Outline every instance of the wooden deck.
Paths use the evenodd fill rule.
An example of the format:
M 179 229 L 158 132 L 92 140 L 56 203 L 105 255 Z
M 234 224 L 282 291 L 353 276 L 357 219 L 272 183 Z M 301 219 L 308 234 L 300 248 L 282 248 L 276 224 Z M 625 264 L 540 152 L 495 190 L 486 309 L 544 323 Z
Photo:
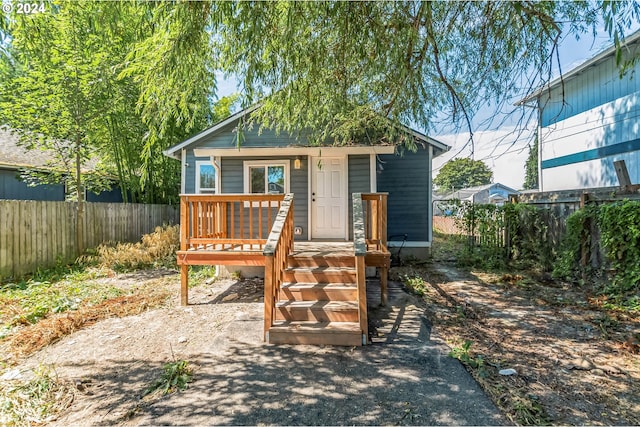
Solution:
M 183 305 L 188 305 L 188 267 L 195 265 L 236 265 L 265 266 L 265 322 L 264 335 L 267 342 L 346 345 L 365 345 L 368 339 L 365 267 L 380 268 L 381 288 L 381 304 L 387 304 L 387 279 L 390 257 L 386 244 L 386 194 L 364 194 L 354 193 L 353 226 L 354 241 L 294 241 L 293 226 L 293 195 L 181 195 L 181 247 L 177 254 L 177 262 L 181 269 L 181 300 Z

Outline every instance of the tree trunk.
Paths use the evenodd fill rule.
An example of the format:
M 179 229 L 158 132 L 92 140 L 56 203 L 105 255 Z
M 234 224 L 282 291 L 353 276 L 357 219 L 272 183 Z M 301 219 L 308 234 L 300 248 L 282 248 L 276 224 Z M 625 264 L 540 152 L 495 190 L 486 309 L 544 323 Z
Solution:
M 78 256 L 82 254 L 84 250 L 84 220 L 85 202 L 84 191 L 81 180 L 81 149 L 80 151 L 81 143 L 79 137 L 76 141 L 76 160 L 75 175 L 77 198 L 77 209 L 76 232 L 76 242 L 77 254 Z

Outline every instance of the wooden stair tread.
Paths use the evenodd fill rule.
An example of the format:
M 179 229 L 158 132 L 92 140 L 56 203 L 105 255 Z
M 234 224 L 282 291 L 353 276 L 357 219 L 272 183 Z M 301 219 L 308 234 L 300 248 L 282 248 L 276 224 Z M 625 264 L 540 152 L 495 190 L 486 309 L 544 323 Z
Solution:
M 281 286 L 281 288 L 302 288 L 306 289 L 319 288 L 347 288 L 352 289 L 358 286 L 354 283 L 349 283 L 345 282 L 341 283 L 327 282 L 322 282 L 318 283 L 314 282 L 284 282 Z
M 312 301 L 296 301 L 289 300 L 285 301 L 280 301 L 276 302 L 276 308 L 286 308 L 294 310 L 328 310 L 332 311 L 347 310 L 358 310 L 358 304 L 354 301 L 320 301 L 316 300 Z
M 349 267 L 327 266 L 312 266 L 314 267 L 306 266 L 301 266 L 299 267 L 287 267 L 284 271 L 291 272 L 335 272 L 346 272 L 344 271 L 350 272 L 355 271 L 355 267 Z
M 301 321 L 276 321 L 270 329 L 274 329 L 285 330 L 294 332 L 321 333 L 331 332 L 342 333 L 340 332 L 351 333 L 361 334 L 360 327 L 358 322 L 323 322 Z

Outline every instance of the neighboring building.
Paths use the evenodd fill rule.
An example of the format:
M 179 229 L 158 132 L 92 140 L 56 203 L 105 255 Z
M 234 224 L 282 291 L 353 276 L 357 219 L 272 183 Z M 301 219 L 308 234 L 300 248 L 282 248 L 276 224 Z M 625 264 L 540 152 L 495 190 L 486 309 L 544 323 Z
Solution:
M 434 215 L 446 215 L 452 213 L 446 211 L 445 203 L 441 203 L 451 200 L 457 200 L 470 202 L 476 204 L 492 204 L 501 206 L 509 200 L 509 195 L 520 193 L 516 190 L 499 183 L 493 183 L 480 186 L 471 187 L 458 190 L 447 194 L 434 196 L 436 203 L 434 210 Z
M 520 101 L 521 105 L 535 106 L 539 111 L 539 181 L 540 191 L 606 187 L 619 185 L 613 162 L 619 160 L 625 161 L 632 184 L 640 184 L 640 144 L 638 118 L 640 114 L 640 61 L 622 76 L 616 64 L 616 47 L 610 47 L 579 66 Z M 625 39 L 622 48 L 622 60 L 640 55 L 640 31 Z
M 22 170 L 34 170 L 46 173 L 51 167 L 54 156 L 46 151 L 34 150 L 28 150 L 18 144 L 18 136 L 7 130 L 0 127 L 0 199 L 30 200 L 45 201 L 64 201 L 66 195 L 65 186 L 61 184 L 43 184 L 29 187 L 20 177 Z M 122 196 L 119 188 L 115 187 L 109 191 L 104 191 L 99 194 L 91 192 L 86 192 L 86 200 L 90 202 L 109 202 L 118 203 L 122 202 Z
M 255 106 L 236 114 L 208 129 L 165 151 L 166 155 L 180 160 L 182 164 L 182 193 L 295 193 L 295 225 L 298 230 L 297 240 L 327 239 L 348 240 L 352 239 L 351 214 L 351 195 L 355 192 L 388 192 L 388 234 L 390 246 L 400 245 L 406 233 L 405 253 L 412 252 L 418 256 L 427 254 L 432 241 L 432 221 L 431 166 L 433 158 L 447 150 L 449 146 L 410 129 L 419 148 L 415 153 L 404 150 L 402 155 L 397 154 L 400 147 L 389 145 L 312 146 L 302 137 L 297 139 L 287 134 L 266 130 L 259 132 L 256 126 L 243 132 L 243 143 L 238 147 L 236 129 L 241 119 L 255 110 Z

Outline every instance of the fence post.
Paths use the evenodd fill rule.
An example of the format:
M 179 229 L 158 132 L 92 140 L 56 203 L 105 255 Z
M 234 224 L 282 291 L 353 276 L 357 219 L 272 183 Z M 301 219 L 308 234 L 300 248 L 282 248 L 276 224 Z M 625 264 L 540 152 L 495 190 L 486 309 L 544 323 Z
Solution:
M 580 237 L 581 253 L 580 265 L 582 278 L 586 283 L 587 278 L 587 274 L 586 269 L 589 262 L 590 256 L 590 248 L 591 220 L 589 217 L 585 217 L 585 221 L 582 225 L 582 229 Z M 580 199 L 580 209 L 584 209 L 589 201 L 589 194 L 585 192 L 581 194 Z

